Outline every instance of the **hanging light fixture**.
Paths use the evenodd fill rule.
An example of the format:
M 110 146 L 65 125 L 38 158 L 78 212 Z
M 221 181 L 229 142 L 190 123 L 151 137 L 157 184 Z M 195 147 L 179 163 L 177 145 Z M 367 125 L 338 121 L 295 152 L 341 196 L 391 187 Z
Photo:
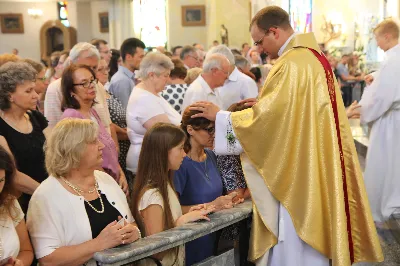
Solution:
M 30 8 L 32 9 L 28 9 L 28 13 L 31 17 L 36 18 L 37 18 L 43 15 L 43 11 L 40 9 L 34 8 Z

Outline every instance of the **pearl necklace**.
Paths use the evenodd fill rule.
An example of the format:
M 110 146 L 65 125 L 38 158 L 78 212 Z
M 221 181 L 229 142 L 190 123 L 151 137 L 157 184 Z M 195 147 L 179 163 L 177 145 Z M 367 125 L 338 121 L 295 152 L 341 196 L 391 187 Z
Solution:
M 83 197 L 86 203 L 96 212 L 101 214 L 104 213 L 105 207 L 104 209 L 104 204 L 101 196 L 98 190 L 98 183 L 96 179 L 96 181 L 94 190 L 98 193 L 97 194 L 99 197 L 101 205 L 101 210 L 97 210 L 89 201 L 85 199 L 81 193 L 84 193 L 84 191 L 71 183 L 64 178 L 62 178 L 63 181 L 76 192 L 79 196 Z
M 63 180 L 65 183 L 76 191 L 79 191 L 81 193 L 85 193 L 85 191 L 84 191 L 80 188 L 79 187 L 74 185 L 64 178 L 63 179 Z M 94 193 L 97 189 L 98 191 L 98 184 L 96 179 L 95 187 L 91 190 L 90 190 L 86 192 L 90 194 Z

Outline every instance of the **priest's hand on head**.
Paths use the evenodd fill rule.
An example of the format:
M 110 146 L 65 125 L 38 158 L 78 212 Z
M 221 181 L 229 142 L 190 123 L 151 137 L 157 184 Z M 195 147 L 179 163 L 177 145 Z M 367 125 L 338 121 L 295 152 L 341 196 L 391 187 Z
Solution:
M 191 110 L 200 111 L 200 113 L 193 115 L 192 118 L 203 117 L 211 121 L 215 121 L 217 113 L 220 111 L 220 108 L 214 104 L 210 102 L 205 101 L 201 101 L 193 104 L 189 107 L 190 109 Z
M 257 103 L 259 101 L 255 98 L 247 98 L 249 99 L 245 99 L 239 102 L 239 104 L 244 104 L 245 106 L 249 106 L 251 107 Z

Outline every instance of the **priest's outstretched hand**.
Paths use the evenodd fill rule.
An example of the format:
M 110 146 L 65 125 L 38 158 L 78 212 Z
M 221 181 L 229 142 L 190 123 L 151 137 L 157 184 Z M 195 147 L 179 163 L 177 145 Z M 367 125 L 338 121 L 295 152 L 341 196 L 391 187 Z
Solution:
M 190 110 L 193 110 L 200 111 L 200 113 L 193 115 L 192 118 L 203 117 L 211 121 L 215 121 L 216 119 L 217 114 L 220 110 L 220 108 L 216 105 L 210 102 L 204 101 L 199 101 L 189 106 Z M 247 106 L 252 106 L 256 104 L 257 103 L 257 99 L 253 98 L 243 100 L 239 102 L 239 104 L 243 104 Z
M 203 117 L 211 121 L 215 121 L 217 113 L 220 111 L 220 108 L 216 105 L 210 102 L 204 101 L 200 101 L 191 105 L 189 108 L 192 110 L 200 111 L 200 113 L 193 115 L 192 118 Z

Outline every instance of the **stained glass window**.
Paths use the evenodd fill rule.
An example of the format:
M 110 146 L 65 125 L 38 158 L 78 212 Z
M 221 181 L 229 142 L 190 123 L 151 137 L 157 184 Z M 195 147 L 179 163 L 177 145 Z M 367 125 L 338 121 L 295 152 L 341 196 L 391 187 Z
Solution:
M 68 11 L 67 7 L 68 3 L 67 1 L 60 1 L 57 3 L 58 9 L 58 17 L 62 24 L 63 24 L 67 27 L 71 26 L 68 20 Z
M 293 28 L 296 32 L 306 33 L 312 31 L 312 0 L 289 0 L 289 11 L 291 24 Z

